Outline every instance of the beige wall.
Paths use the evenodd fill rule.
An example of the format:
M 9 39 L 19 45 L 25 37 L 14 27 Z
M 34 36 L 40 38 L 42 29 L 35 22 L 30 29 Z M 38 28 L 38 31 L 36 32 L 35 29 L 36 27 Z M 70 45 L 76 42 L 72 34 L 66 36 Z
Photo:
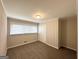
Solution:
M 59 27 L 60 31 L 59 29 L 59 34 L 60 46 L 62 46 L 66 45 L 66 41 L 65 41 L 67 38 L 67 19 L 60 19 L 59 22 L 60 23 Z
M 7 48 L 7 20 L 5 12 L 2 5 L 1 0 L 0 1 L 0 56 L 6 56 Z
M 70 17 L 64 18 L 60 20 L 61 22 L 61 29 L 62 27 L 61 31 L 62 35 L 61 33 L 61 38 L 62 44 L 60 45 L 74 50 L 77 50 L 77 17 L 75 16 Z
M 32 33 L 20 34 L 16 34 L 10 35 L 10 24 L 17 24 L 28 25 L 37 26 L 37 23 L 30 22 L 26 21 L 23 21 L 11 18 L 8 18 L 8 48 L 11 48 L 22 45 L 32 42 L 37 41 L 37 36 L 38 38 L 37 33 Z
M 52 21 L 48 21 L 44 23 L 39 24 L 39 40 L 49 45 L 58 49 L 59 47 L 58 43 L 59 45 L 58 35 L 58 18 L 54 19 L 50 20 Z
M 40 23 L 39 28 L 39 40 L 53 47 L 57 48 L 62 47 L 60 46 L 66 47 L 70 49 L 77 50 L 77 17 L 75 16 L 70 16 L 72 17 L 68 17 L 59 19 L 52 19 L 51 21 L 43 22 L 45 23 Z
M 40 41 L 45 42 L 46 42 L 46 23 L 40 23 L 39 26 L 39 30 L 38 37 Z
M 24 34 L 20 35 L 22 34 L 16 35 L 10 35 L 8 38 L 8 48 L 12 48 L 17 46 L 24 45 L 24 44 L 32 42 L 37 41 L 37 34 L 35 33 L 31 33 L 33 34 Z

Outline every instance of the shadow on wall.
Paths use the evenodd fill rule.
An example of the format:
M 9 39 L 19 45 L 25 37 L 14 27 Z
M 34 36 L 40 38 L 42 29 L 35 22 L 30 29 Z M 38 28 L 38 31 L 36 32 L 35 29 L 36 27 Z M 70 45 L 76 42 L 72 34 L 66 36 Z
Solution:
M 59 20 L 60 24 L 60 29 L 61 27 L 60 34 L 60 40 L 61 46 L 69 48 L 75 50 L 77 50 L 77 16 L 73 16 L 71 17 L 63 18 Z

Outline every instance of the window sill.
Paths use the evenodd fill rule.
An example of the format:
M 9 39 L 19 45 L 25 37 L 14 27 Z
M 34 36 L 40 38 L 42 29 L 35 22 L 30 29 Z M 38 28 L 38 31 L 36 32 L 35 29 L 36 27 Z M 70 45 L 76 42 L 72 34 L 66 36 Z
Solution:
M 10 34 L 10 36 L 22 35 L 27 35 L 38 34 L 36 33 L 24 33 L 22 34 Z

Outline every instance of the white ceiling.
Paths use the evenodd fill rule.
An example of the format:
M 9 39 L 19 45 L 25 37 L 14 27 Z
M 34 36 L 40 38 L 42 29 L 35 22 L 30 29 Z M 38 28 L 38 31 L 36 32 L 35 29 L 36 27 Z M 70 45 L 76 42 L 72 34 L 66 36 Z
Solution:
M 3 0 L 4 5 L 7 13 L 7 16 L 10 17 L 22 19 L 27 20 L 36 20 L 34 21 L 38 20 L 34 18 L 34 16 L 39 14 L 42 18 L 40 19 L 42 20 L 46 20 L 59 17 L 64 17 L 71 16 L 77 14 L 77 8 L 76 4 L 77 6 L 76 0 Z

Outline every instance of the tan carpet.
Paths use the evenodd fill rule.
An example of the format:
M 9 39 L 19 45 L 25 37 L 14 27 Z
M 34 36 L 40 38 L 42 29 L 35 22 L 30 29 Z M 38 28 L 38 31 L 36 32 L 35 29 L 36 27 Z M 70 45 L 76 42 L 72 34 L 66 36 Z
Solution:
M 36 42 L 29 44 L 18 47 L 11 49 L 8 50 L 8 54 L 6 55 L 8 55 L 10 59 L 77 59 L 76 52 L 65 48 L 62 48 L 58 50 L 47 45 L 41 42 Z

